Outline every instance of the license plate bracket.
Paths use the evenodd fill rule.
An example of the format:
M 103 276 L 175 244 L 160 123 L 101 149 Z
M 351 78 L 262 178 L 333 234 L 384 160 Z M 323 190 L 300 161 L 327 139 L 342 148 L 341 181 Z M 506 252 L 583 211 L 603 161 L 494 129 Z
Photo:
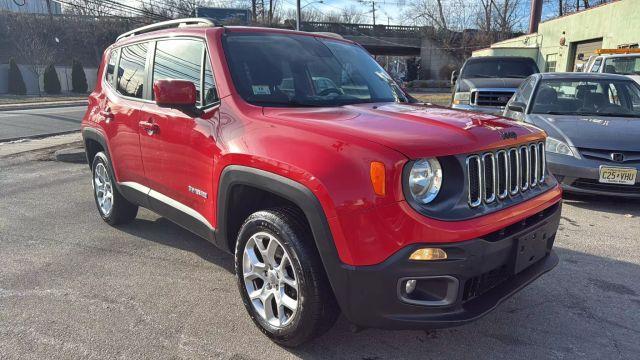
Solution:
M 516 242 L 516 255 L 514 269 L 514 273 L 517 274 L 543 258 L 546 254 L 547 250 L 547 240 L 543 231 L 535 231 L 528 234 L 525 234 L 518 238 Z

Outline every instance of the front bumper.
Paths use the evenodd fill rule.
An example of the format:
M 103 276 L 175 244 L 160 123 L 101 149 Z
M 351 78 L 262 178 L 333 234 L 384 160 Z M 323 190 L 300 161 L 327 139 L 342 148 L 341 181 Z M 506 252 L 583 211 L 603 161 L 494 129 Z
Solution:
M 452 105 L 453 109 L 465 110 L 477 112 L 494 115 L 502 116 L 505 108 L 503 107 L 478 106 L 473 105 L 456 104 Z
M 640 198 L 640 183 L 638 178 L 635 185 L 620 185 L 599 183 L 599 169 L 600 165 L 627 167 L 636 167 L 640 172 L 640 166 L 587 159 L 578 159 L 570 156 L 547 153 L 547 165 L 550 172 L 555 175 L 564 190 L 568 192 L 581 194 L 615 196 L 630 198 Z
M 512 295 L 557 265 L 559 259 L 552 249 L 560 218 L 561 203 L 556 203 L 539 213 L 499 231 L 480 238 L 458 243 L 438 244 L 415 244 L 404 248 L 379 265 L 369 266 L 343 266 L 343 286 L 333 287 L 344 314 L 352 323 L 365 327 L 397 329 L 424 329 L 457 326 L 474 320 L 486 314 Z M 443 283 L 444 290 L 440 299 L 430 302 L 410 301 L 404 291 L 403 282 L 407 279 L 421 279 Z M 450 258 L 443 261 L 408 261 L 410 253 L 424 246 L 438 247 L 446 251 Z M 533 247 L 537 247 L 535 259 L 529 252 Z

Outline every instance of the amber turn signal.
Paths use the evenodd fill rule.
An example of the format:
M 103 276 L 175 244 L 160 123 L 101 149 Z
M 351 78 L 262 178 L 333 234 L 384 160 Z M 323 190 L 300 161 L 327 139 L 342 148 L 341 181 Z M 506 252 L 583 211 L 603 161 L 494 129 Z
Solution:
M 371 162 L 370 169 L 370 175 L 373 189 L 376 194 L 380 196 L 385 196 L 386 192 L 385 185 L 385 167 L 383 163 L 379 162 Z
M 415 251 L 410 255 L 409 259 L 412 260 L 427 261 L 438 260 L 442 260 L 447 259 L 447 255 L 445 251 L 439 248 L 422 248 Z

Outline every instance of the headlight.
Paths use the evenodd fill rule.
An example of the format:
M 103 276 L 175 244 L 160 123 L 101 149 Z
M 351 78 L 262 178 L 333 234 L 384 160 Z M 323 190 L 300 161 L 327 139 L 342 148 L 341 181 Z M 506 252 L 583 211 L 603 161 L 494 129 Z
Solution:
M 454 95 L 453 104 L 469 104 L 470 102 L 470 92 L 456 92 Z
M 433 158 L 417 160 L 413 165 L 409 174 L 408 183 L 411 194 L 414 200 L 422 204 L 427 204 L 434 200 L 440 190 L 442 183 L 442 169 L 437 159 Z
M 546 142 L 545 148 L 547 152 L 571 156 L 575 156 L 569 145 L 564 142 L 557 139 L 551 137 L 547 137 Z

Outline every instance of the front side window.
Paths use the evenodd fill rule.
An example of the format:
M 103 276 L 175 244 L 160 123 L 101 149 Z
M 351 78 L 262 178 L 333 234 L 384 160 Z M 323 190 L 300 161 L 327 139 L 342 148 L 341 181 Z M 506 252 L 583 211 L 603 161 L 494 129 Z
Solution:
M 630 80 L 541 80 L 536 92 L 531 113 L 566 115 L 575 115 L 586 116 L 593 115 L 625 117 L 640 117 L 640 110 L 637 105 L 637 100 L 640 96 L 640 87 L 634 82 Z
M 337 106 L 360 103 L 385 102 L 409 102 L 407 96 L 376 61 L 359 46 L 337 40 L 301 35 L 228 33 L 225 38 L 224 47 L 234 85 L 245 101 L 260 106 L 287 107 L 310 106 Z
M 120 62 L 118 68 L 117 91 L 123 95 L 135 98 L 142 98 L 143 94 L 145 77 L 145 66 L 148 47 L 148 43 L 140 43 L 124 47 L 121 50 Z
M 113 49 L 115 50 L 111 50 L 108 56 L 108 60 L 106 69 L 105 74 L 105 80 L 109 85 L 113 85 L 114 77 L 115 70 L 118 52 L 118 49 Z
M 162 40 L 157 42 L 153 70 L 153 81 L 170 79 L 181 80 L 186 80 L 194 83 L 197 93 L 197 104 L 200 105 L 201 81 L 202 61 L 204 46 L 203 41 L 192 39 L 172 39 L 170 40 Z
M 596 73 L 599 72 L 602 62 L 602 58 L 596 58 L 596 59 L 594 62 L 590 72 Z
M 635 57 L 617 57 L 606 59 L 605 62 L 604 72 L 609 73 L 628 75 L 640 75 L 640 56 Z

